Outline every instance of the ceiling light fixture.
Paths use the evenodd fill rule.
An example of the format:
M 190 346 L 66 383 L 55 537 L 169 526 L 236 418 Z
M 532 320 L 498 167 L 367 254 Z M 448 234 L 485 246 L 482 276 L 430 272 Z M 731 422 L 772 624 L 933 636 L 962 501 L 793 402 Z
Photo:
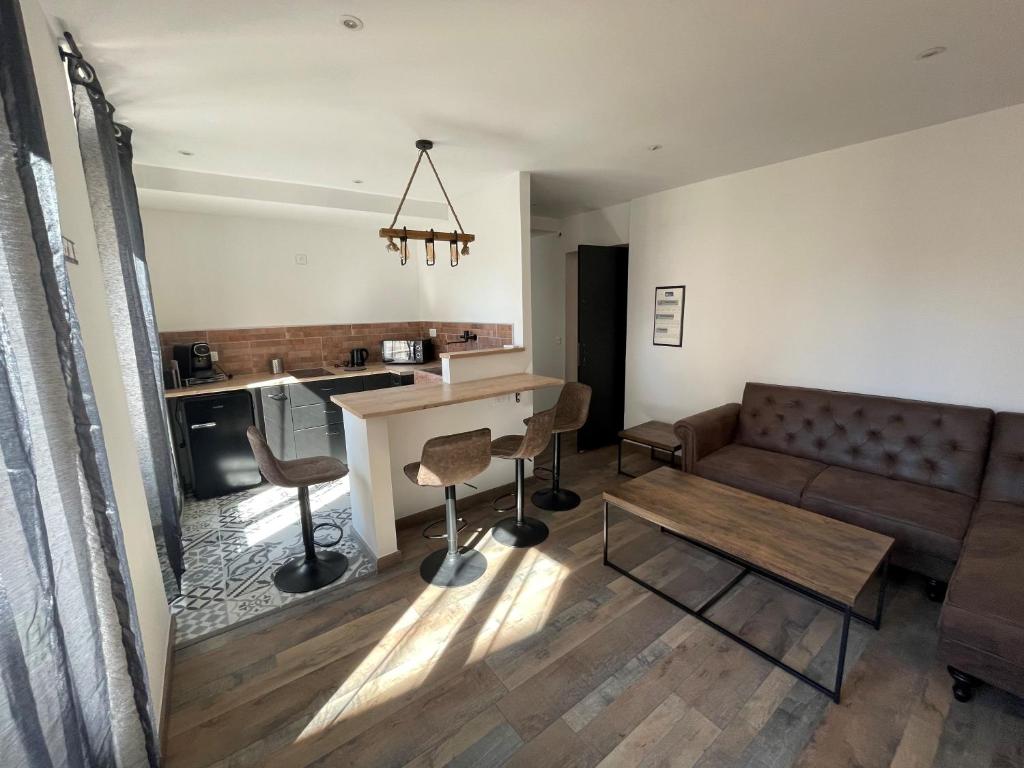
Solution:
M 355 16 L 351 15 L 343 15 L 340 20 L 341 25 L 348 30 L 353 32 L 360 31 L 364 28 L 364 24 L 362 20 Z
M 466 233 L 445 189 L 438 173 L 429 154 L 429 150 L 433 149 L 433 141 L 420 139 L 415 144 L 419 154 L 390 226 L 379 230 L 379 236 L 387 240 L 386 250 L 389 254 L 398 253 L 403 266 L 408 260 L 408 240 L 423 240 L 426 245 L 426 264 L 433 267 L 436 258 L 435 241 L 450 242 L 450 264 L 453 268 L 458 265 L 460 256 L 469 255 L 469 243 L 475 241 L 475 235 Z M 450 233 L 436 232 L 432 229 L 425 231 L 396 228 L 396 224 L 414 178 L 425 155 L 459 229 Z M 395 243 L 395 238 L 399 239 L 401 245 Z M 458 243 L 462 243 L 462 247 L 458 250 Z
M 190 157 L 194 156 L 194 152 L 188 150 L 180 149 L 176 151 L 178 154 L 186 157 Z
M 361 179 L 353 179 L 353 183 L 359 185 L 364 183 L 365 182 Z
M 939 55 L 946 52 L 947 48 L 944 46 L 935 46 L 925 50 L 917 54 L 915 58 L 917 60 L 925 60 Z

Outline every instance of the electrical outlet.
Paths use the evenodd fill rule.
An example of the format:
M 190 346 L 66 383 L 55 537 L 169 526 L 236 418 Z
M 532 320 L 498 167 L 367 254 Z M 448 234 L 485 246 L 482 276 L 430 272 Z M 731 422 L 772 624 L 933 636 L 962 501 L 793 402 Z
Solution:
M 295 261 L 296 265 L 304 266 L 308 264 L 308 259 L 306 254 L 295 254 Z
M 429 331 L 429 336 L 433 338 L 437 336 L 437 332 L 436 328 L 430 328 Z
M 555 344 L 557 345 L 561 345 L 562 343 L 562 337 L 558 336 L 556 336 L 554 340 Z
M 218 362 L 219 360 L 219 354 L 217 351 L 211 350 L 210 354 L 212 363 L 213 362 Z

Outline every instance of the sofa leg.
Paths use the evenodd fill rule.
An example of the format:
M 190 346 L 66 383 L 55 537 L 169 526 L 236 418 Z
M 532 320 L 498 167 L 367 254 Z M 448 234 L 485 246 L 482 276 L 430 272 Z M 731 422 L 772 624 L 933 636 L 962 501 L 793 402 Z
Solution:
M 953 694 L 955 699 L 960 702 L 969 702 L 973 696 L 974 688 L 978 686 L 980 682 L 978 679 L 951 666 L 946 667 L 954 681 L 953 686 Z
M 947 583 L 931 578 L 927 579 L 926 594 L 930 601 L 937 602 L 943 602 L 947 588 Z

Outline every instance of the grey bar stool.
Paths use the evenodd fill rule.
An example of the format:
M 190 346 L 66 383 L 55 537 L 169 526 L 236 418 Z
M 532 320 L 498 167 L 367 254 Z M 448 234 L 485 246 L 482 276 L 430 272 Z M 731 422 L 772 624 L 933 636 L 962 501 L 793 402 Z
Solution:
M 527 430 L 525 435 L 507 435 L 499 438 L 491 443 L 491 457 L 515 460 L 515 482 L 516 516 L 505 518 L 497 522 L 492 531 L 492 537 L 501 544 L 512 547 L 529 547 L 542 543 L 548 536 L 549 530 L 542 521 L 525 516 L 525 460 L 534 458 L 543 451 L 550 439 L 555 419 L 555 408 L 537 414 L 526 420 Z
M 340 541 L 341 527 L 333 523 L 324 523 L 314 526 L 309 501 L 309 486 L 331 481 L 348 475 L 348 466 L 335 458 L 324 456 L 282 461 L 275 457 L 261 432 L 255 426 L 248 426 L 247 436 L 261 472 L 266 479 L 275 486 L 298 489 L 304 555 L 294 558 L 277 569 L 273 576 L 274 584 L 284 593 L 304 593 L 323 587 L 339 579 L 347 571 L 348 559 L 342 553 L 329 550 L 318 552 L 314 538 L 315 530 L 324 527 L 338 528 Z
M 406 476 L 419 486 L 444 487 L 447 548 L 433 552 L 421 562 L 420 575 L 427 583 L 448 587 L 462 586 L 477 580 L 486 570 L 488 564 L 484 555 L 472 549 L 459 547 L 458 536 L 455 486 L 469 480 L 484 471 L 490 463 L 490 429 L 481 429 L 473 431 L 432 438 L 424 444 L 419 462 L 410 463 L 403 468 Z
M 588 416 L 592 390 L 588 385 L 576 382 L 569 382 L 564 385 L 556 405 L 553 429 L 554 439 L 552 470 L 552 484 L 550 488 L 538 490 L 531 497 L 532 503 L 538 508 L 550 511 L 563 511 L 572 509 L 579 505 L 580 499 L 579 495 L 570 490 L 560 488 L 561 434 L 578 430 L 585 424 Z

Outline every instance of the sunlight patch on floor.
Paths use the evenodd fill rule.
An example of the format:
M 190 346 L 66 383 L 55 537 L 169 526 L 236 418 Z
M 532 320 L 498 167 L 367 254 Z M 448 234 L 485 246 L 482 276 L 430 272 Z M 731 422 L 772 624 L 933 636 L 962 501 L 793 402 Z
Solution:
M 274 537 L 293 524 L 299 517 L 299 507 L 296 490 L 288 488 L 282 488 L 268 485 L 265 489 L 238 505 L 238 512 L 244 519 L 253 521 L 246 528 L 245 533 L 247 542 L 251 547 Z M 310 505 L 314 518 L 319 511 L 333 506 L 349 493 L 349 480 L 347 476 L 335 482 L 316 486 L 311 490 Z
M 427 585 L 403 615 L 309 721 L 295 740 L 295 744 L 320 737 L 332 742 L 342 737 L 341 730 L 360 727 L 355 719 L 360 713 L 392 703 L 422 686 L 444 661 L 442 674 L 454 674 L 496 652 L 541 630 L 556 603 L 561 584 L 568 575 L 568 569 L 535 549 L 517 550 L 497 544 L 487 534 L 477 545 L 488 559 L 488 572 L 473 585 L 457 589 L 446 589 Z M 473 615 L 479 601 L 498 578 L 506 582 L 502 592 L 492 598 L 494 603 L 486 619 Z

